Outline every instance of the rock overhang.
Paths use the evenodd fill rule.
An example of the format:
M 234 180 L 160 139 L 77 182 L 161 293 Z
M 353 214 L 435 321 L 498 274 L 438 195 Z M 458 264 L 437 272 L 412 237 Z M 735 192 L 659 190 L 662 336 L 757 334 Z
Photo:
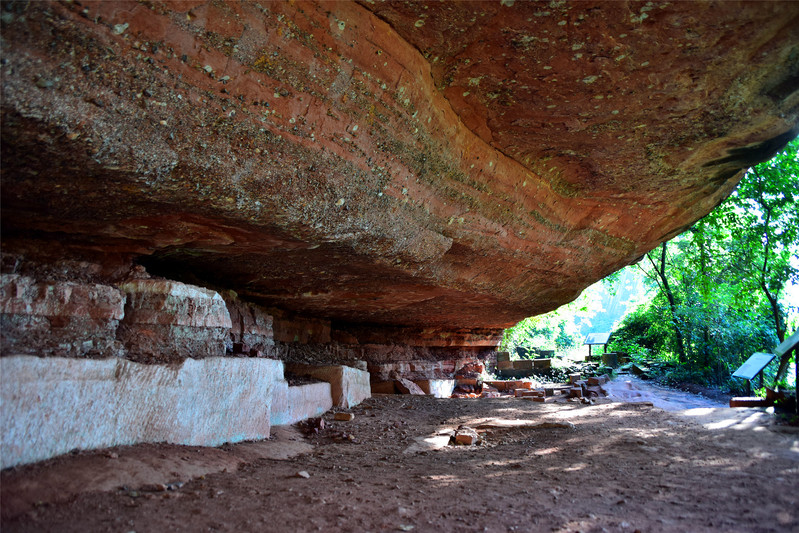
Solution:
M 246 300 L 332 321 L 353 332 L 371 326 L 407 328 L 421 339 L 431 331 L 503 328 L 526 316 L 548 311 L 576 297 L 586 285 L 629 263 L 708 212 L 733 190 L 744 168 L 767 157 L 796 133 L 799 104 L 795 74 L 799 69 L 799 7 L 792 3 L 640 3 L 416 2 L 306 3 L 190 2 L 71 2 L 11 3 L 3 5 L 2 204 L 4 251 L 47 262 L 66 257 L 104 264 L 103 275 L 111 276 L 129 260 L 168 277 L 233 290 Z

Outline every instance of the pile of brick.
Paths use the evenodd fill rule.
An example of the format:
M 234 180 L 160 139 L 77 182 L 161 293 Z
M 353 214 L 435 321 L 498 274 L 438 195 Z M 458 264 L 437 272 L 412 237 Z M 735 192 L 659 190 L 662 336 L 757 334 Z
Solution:
M 559 401 L 582 401 L 589 404 L 593 399 L 608 395 L 602 386 L 610 380 L 609 376 L 605 375 L 583 379 L 580 373 L 569 374 L 569 384 L 549 384 L 534 388 L 532 381 L 516 380 L 508 380 L 482 381 L 478 379 L 460 380 L 458 386 L 452 396 L 454 398 L 498 398 L 512 396 L 542 403 L 551 403 Z
M 581 379 L 581 374 L 577 373 L 569 374 L 569 379 L 570 385 L 568 395 L 571 398 L 579 398 L 583 400 L 587 403 L 593 399 L 607 395 L 606 391 L 603 387 L 610 379 L 608 375 L 603 375 L 594 377 L 590 377 L 586 379 Z

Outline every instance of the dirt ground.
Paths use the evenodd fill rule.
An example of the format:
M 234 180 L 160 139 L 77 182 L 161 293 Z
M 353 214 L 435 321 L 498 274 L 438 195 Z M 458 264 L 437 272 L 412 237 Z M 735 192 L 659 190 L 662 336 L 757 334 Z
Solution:
M 610 398 L 589 406 L 576 403 L 542 404 L 520 399 L 437 399 L 414 396 L 378 396 L 349 411 L 356 415 L 352 421 L 333 421 L 333 412 L 326 414 L 324 430 L 304 436 L 298 428 L 280 428 L 269 442 L 234 444 L 215 449 L 161 445 L 145 445 L 74 454 L 2 473 L 2 531 L 107 531 L 111 532 L 210 531 L 549 531 L 799 532 L 799 437 L 794 428 L 775 427 L 767 414 L 752 410 L 731 410 L 711 400 L 655 387 L 633 380 L 618 379 L 610 384 Z M 483 441 L 473 446 L 446 445 L 448 433 L 462 424 L 476 429 Z M 666 397 L 665 410 L 655 405 Z

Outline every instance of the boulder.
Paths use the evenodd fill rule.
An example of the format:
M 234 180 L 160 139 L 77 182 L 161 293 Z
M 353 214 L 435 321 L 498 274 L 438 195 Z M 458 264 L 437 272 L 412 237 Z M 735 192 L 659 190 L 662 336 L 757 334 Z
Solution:
M 397 377 L 394 382 L 396 388 L 401 394 L 420 395 L 425 395 L 425 392 L 414 382 L 401 377 Z

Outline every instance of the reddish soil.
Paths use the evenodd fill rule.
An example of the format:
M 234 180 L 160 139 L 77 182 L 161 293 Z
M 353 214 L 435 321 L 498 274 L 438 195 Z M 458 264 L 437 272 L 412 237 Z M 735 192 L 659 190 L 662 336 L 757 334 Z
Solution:
M 516 398 L 439 400 L 428 397 L 379 396 L 351 410 L 356 418 L 348 422 L 333 421 L 333 412 L 325 416 L 325 429 L 306 437 L 310 452 L 297 434 L 282 430 L 271 443 L 233 445 L 214 450 L 173 446 L 139 446 L 65 456 L 46 463 L 3 472 L 3 531 L 138 531 L 571 531 L 723 531 L 732 532 L 799 531 L 796 488 L 799 471 L 799 435 L 775 427 L 764 413 L 707 406 L 676 414 L 646 404 L 603 401 L 589 407 L 578 403 L 540 404 Z M 422 449 L 423 438 L 463 425 L 477 429 L 483 440 L 479 445 Z M 108 476 L 140 480 L 123 488 L 112 487 L 82 493 L 66 481 L 77 478 L 85 489 Z M 155 457 L 162 462 L 144 483 L 131 472 Z M 286 445 L 291 453 L 274 453 L 267 448 Z M 211 473 L 198 476 L 199 462 Z M 185 476 L 185 484 L 166 485 Z

